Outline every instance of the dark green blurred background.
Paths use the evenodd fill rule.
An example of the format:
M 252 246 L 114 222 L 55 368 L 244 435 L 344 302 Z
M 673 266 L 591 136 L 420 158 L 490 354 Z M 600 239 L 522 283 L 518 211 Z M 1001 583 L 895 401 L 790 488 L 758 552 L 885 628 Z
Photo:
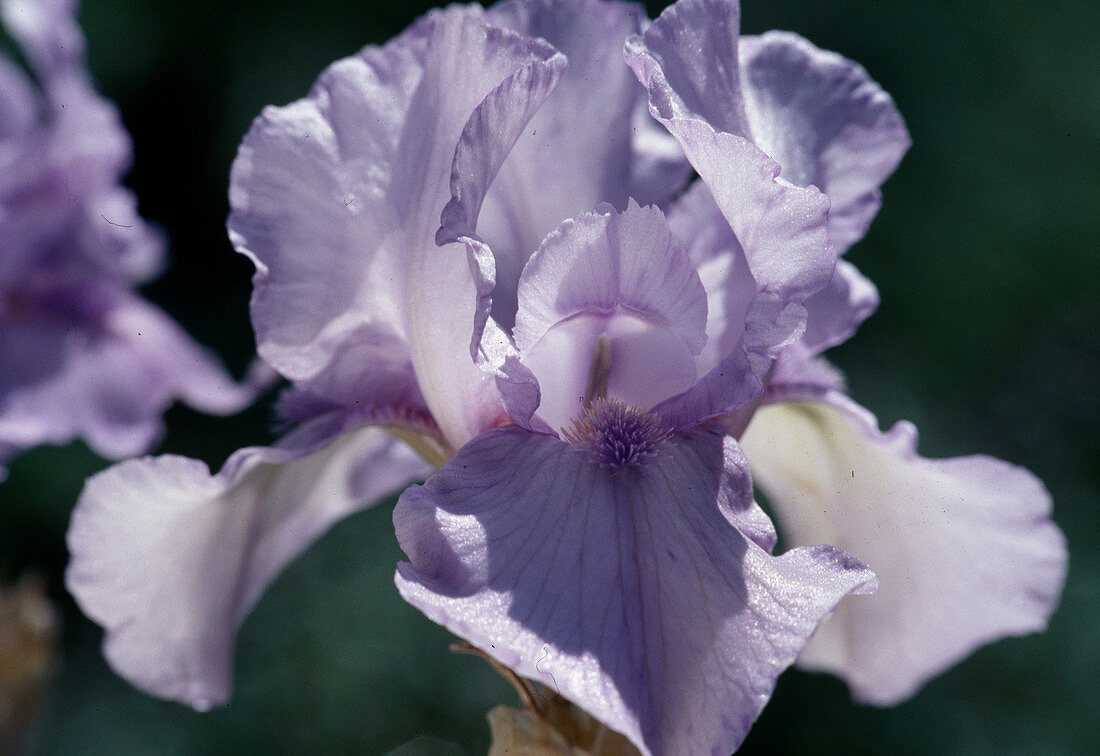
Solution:
M 1048 633 L 987 647 L 894 710 L 855 707 L 835 679 L 789 671 L 743 748 L 744 753 L 1100 753 L 1100 673 L 1098 521 L 1100 322 L 1097 179 L 1100 174 L 1100 5 L 1092 1 L 1046 3 L 745 1 L 744 30 L 790 29 L 860 62 L 897 99 L 915 145 L 885 190 L 885 208 L 849 258 L 879 285 L 884 304 L 853 341 L 830 354 L 848 373 L 852 396 L 876 412 L 884 426 L 904 417 L 917 423 L 926 457 L 986 452 L 1029 467 L 1048 484 L 1072 553 L 1068 587 Z M 514 695 L 480 660 L 447 652 L 449 636 L 400 601 L 391 581 L 397 550 L 387 504 L 343 522 L 283 575 L 246 623 L 238 642 L 237 691 L 230 707 L 203 715 L 140 695 L 112 674 L 98 655 L 99 631 L 76 611 L 61 587 L 66 520 L 84 477 L 106 465 L 80 445 L 23 454 L 0 489 L 0 574 L 45 573 L 65 614 L 64 652 L 37 743 L 41 753 L 333 752 L 382 753 L 422 734 L 460 743 L 467 754 L 484 753 L 489 738 L 483 712 Z M 237 143 L 261 107 L 300 98 L 326 64 L 398 32 L 428 5 L 382 6 L 364 2 L 88 0 L 82 14 L 94 73 L 104 93 L 118 102 L 136 144 L 136 166 L 130 178 L 146 215 L 169 231 L 175 265 L 148 293 L 240 373 L 252 354 L 247 309 L 251 265 L 231 251 L 224 233 L 228 169 Z M 234 419 L 211 419 L 177 408 L 168 413 L 169 433 L 160 450 L 200 457 L 216 469 L 233 449 L 270 440 L 268 401 Z

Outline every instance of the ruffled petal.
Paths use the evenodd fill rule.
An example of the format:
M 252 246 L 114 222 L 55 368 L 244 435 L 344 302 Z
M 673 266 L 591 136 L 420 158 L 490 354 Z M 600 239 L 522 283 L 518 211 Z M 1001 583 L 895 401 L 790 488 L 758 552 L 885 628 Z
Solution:
M 691 262 L 673 241 L 662 211 L 654 207 L 641 208 L 631 200 L 622 214 L 605 205 L 601 211 L 569 220 L 547 238 L 525 268 L 519 284 L 519 307 L 514 334 L 524 362 L 538 379 L 543 398 L 539 413 L 553 429 L 565 426 L 592 397 L 584 397 L 596 340 L 602 333 L 610 339 L 606 395 L 645 409 L 690 387 L 695 381 L 694 358 L 706 340 L 707 301 L 705 291 Z
M 873 576 L 864 566 L 831 547 L 795 550 L 776 558 L 759 545 L 770 544 L 771 528 L 752 501 L 751 486 L 737 443 L 706 428 L 665 438 L 657 454 L 638 467 L 613 469 L 601 466 L 588 450 L 511 426 L 488 432 L 466 446 L 423 486 L 409 489 L 400 498 L 394 516 L 399 540 L 411 563 L 399 565 L 396 584 L 407 601 L 512 669 L 551 687 L 633 741 L 645 753 L 729 753 L 737 747 L 768 698 L 780 672 L 790 664 L 820 621 L 844 594 L 873 587 Z
M 20 303 L 26 310 L 7 320 L 0 332 L 0 443 L 15 449 L 46 443 L 64 443 L 81 436 L 97 452 L 113 459 L 146 452 L 162 436 L 162 414 L 176 398 L 206 413 L 229 414 L 246 407 L 268 383 L 261 370 L 243 385 L 235 383 L 215 356 L 198 345 L 162 311 L 124 290 L 86 286 L 39 292 L 34 300 Z
M 508 266 L 508 260 L 497 261 L 491 248 L 476 233 L 477 221 L 486 193 L 522 131 L 557 83 L 566 62 L 564 56 L 558 54 L 545 61 L 532 62 L 508 77 L 478 105 L 464 128 L 456 149 L 451 174 L 451 199 L 443 210 L 436 240 L 441 246 L 454 241 L 464 243 L 471 258 L 478 295 L 478 307 L 471 344 L 477 346 L 494 301 L 508 302 L 514 318 L 515 300 L 515 282 L 500 286 L 498 280 L 502 265 Z
M 1041 631 L 1057 604 L 1065 577 L 1067 555 L 1064 537 L 1050 519 L 1051 500 L 1041 483 L 1026 470 L 983 455 L 931 461 L 916 455 L 916 429 L 902 422 L 883 435 L 871 414 L 836 392 L 760 408 L 742 439 L 756 481 L 768 495 L 785 535 L 793 545 L 823 542 L 834 544 L 868 563 L 881 580 L 877 596 L 848 599 L 822 627 L 799 659 L 802 667 L 833 672 L 846 680 L 857 700 L 888 706 L 910 697 L 924 682 L 983 645 L 1004 636 Z
M 281 109 L 267 109 L 246 138 L 234 168 L 230 228 L 237 247 L 258 264 L 253 312 L 261 353 L 292 381 L 313 380 L 329 368 L 342 343 L 359 339 L 367 328 L 378 375 L 391 382 L 405 380 L 411 362 L 419 389 L 448 441 L 456 447 L 496 420 L 500 408 L 491 384 L 471 358 L 471 341 L 486 283 L 475 279 L 462 245 L 435 246 L 435 234 L 446 199 L 455 147 L 472 111 L 503 81 L 525 67 L 556 55 L 548 44 L 486 25 L 481 9 L 471 5 L 431 13 L 382 49 L 369 49 L 328 69 L 307 99 Z M 408 343 L 404 349 L 392 348 L 399 339 Z
M 750 138 L 739 68 L 738 40 L 740 20 L 739 3 L 735 0 L 680 0 L 665 9 L 641 36 L 628 39 L 625 52 L 627 61 L 649 93 L 651 111 L 660 119 L 690 118 L 706 121 L 717 131 Z
M 838 261 L 835 273 L 829 284 L 806 301 L 807 317 L 806 331 L 802 338 L 802 345 L 810 352 L 815 354 L 844 342 L 853 335 L 861 323 L 877 309 L 879 302 L 877 287 L 844 259 Z
M 903 121 L 892 99 L 875 83 L 861 66 L 836 54 L 818 49 L 805 39 L 789 32 L 770 32 L 758 37 L 741 37 L 740 44 L 741 79 L 749 128 L 754 142 L 782 166 L 782 177 L 799 186 L 816 185 L 830 198 L 829 231 L 839 254 L 863 237 L 881 202 L 879 187 L 892 174 L 911 143 Z
M 666 122 L 704 181 L 712 199 L 729 224 L 756 283 L 758 294 L 748 305 L 743 320 L 729 315 L 728 309 L 740 313 L 743 299 L 727 305 L 726 330 L 717 340 L 741 344 L 702 377 L 697 386 L 661 409 L 663 414 L 698 421 L 730 411 L 758 395 L 772 360 L 785 347 L 801 337 L 807 317 L 802 302 L 829 282 L 837 263 L 826 231 L 827 201 L 816 189 L 799 189 L 776 179 L 779 167 L 744 139 L 716 131 L 702 121 L 680 119 Z M 726 276 L 725 281 L 730 287 L 723 296 L 739 297 L 743 276 Z
M 405 86 L 414 86 L 419 69 L 417 40 L 407 33 L 373 56 L 343 60 L 330 67 L 316 84 L 312 97 L 283 108 L 266 108 L 243 140 L 231 173 L 229 232 L 236 248 L 256 263 L 251 314 L 260 354 L 289 379 L 296 381 L 318 378 L 348 339 L 365 347 L 375 340 L 384 346 L 374 350 L 378 375 L 403 374 L 409 353 L 395 350 L 389 344 L 404 337 L 400 315 L 401 291 L 397 260 L 389 259 L 378 244 L 384 237 L 385 162 L 396 148 L 396 122 L 408 106 Z M 364 134 L 380 123 L 371 140 Z
M 74 512 L 67 539 L 72 558 L 66 574 L 66 585 L 85 613 L 105 627 L 104 653 L 114 670 L 147 693 L 183 702 L 201 710 L 224 703 L 230 696 L 234 637 L 240 624 L 275 576 L 335 522 L 427 474 L 429 466 L 401 442 L 376 427 L 342 430 L 340 421 L 308 425 L 276 447 L 243 449 L 230 458 L 220 473 L 212 476 L 204 463 L 174 455 L 126 461 L 89 479 Z
M 492 315 L 506 328 L 511 328 L 516 310 L 516 286 L 524 265 L 546 235 L 566 219 L 606 202 L 624 210 L 628 196 L 643 201 L 667 201 L 685 178 L 683 156 L 668 157 L 668 147 L 652 136 L 656 123 L 638 131 L 637 111 L 645 96 L 621 58 L 622 42 L 641 29 L 645 14 L 640 6 L 591 0 L 519 0 L 496 5 L 487 13 L 490 21 L 528 37 L 545 39 L 569 59 L 558 86 L 522 132 L 488 191 L 485 207 L 466 214 L 466 220 L 491 247 L 496 257 L 497 272 Z M 679 172 L 658 165 L 661 161 L 681 165 Z

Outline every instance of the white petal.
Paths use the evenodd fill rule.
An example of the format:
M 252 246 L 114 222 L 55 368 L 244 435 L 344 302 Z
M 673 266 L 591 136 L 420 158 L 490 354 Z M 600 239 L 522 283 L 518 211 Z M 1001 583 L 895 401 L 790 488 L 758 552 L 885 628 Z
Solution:
M 826 401 L 780 404 L 760 408 L 742 439 L 756 482 L 766 491 L 789 544 L 830 543 L 866 562 L 881 579 L 877 596 L 846 599 L 799 659 L 803 667 L 834 672 L 846 680 L 858 700 L 888 706 L 910 696 L 926 681 L 982 645 L 1002 637 L 1043 630 L 1059 598 L 1066 571 L 1065 539 L 1050 520 L 1050 495 L 1029 471 L 983 455 L 931 461 L 916 455 L 916 431 L 904 422 L 883 435 L 872 415 L 835 392 Z
M 377 427 L 355 428 L 334 436 L 337 427 L 311 424 L 284 440 L 280 447 L 241 449 L 216 476 L 200 461 L 170 455 L 126 461 L 90 478 L 74 512 L 67 539 L 72 559 L 66 574 L 66 585 L 86 614 L 105 627 L 104 653 L 114 670 L 144 691 L 204 709 L 224 703 L 230 696 L 233 646 L 237 629 L 274 577 L 335 522 L 426 475 L 430 467 L 405 445 Z

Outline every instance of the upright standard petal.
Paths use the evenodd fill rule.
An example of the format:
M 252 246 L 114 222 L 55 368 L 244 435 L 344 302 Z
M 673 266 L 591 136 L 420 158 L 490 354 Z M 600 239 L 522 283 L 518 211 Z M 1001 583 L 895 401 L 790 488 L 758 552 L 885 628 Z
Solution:
M 816 627 L 845 593 L 872 589 L 874 576 L 861 564 L 830 547 L 794 550 L 778 558 L 768 555 L 772 534 L 754 503 L 741 452 L 733 440 L 706 428 L 666 436 L 650 458 L 638 466 L 609 467 L 589 450 L 512 426 L 490 431 L 467 445 L 424 485 L 404 492 L 393 515 L 399 540 L 411 562 L 399 566 L 396 584 L 404 597 L 428 615 L 511 668 L 554 689 L 627 736 L 646 754 L 729 753 L 738 746 L 770 695 L 779 673 L 791 663 Z
M 643 35 L 628 40 L 625 52 L 627 61 L 648 91 L 651 111 L 660 112 L 659 118 L 690 118 L 706 121 L 717 131 L 745 137 L 750 135 L 739 71 L 738 39 L 740 22 L 740 9 L 737 0 L 680 0 L 665 9 L 655 21 L 646 28 Z
M 728 254 L 743 255 L 757 288 L 757 295 L 750 302 L 743 318 L 725 316 L 729 336 L 715 333 L 716 340 L 734 342 L 733 334 L 744 332 L 744 343 L 713 365 L 694 388 L 662 409 L 669 414 L 698 421 L 732 410 L 761 392 L 765 373 L 780 349 L 801 337 L 807 317 L 802 303 L 828 283 L 837 263 L 826 230 L 828 200 L 816 189 L 801 189 L 776 179 L 780 167 L 743 138 L 715 131 L 705 122 L 688 119 L 664 120 L 699 173 L 713 203 L 729 225 L 738 244 Z M 713 283 L 730 286 L 725 296 L 740 297 L 744 278 L 739 274 L 715 276 Z M 750 381 L 730 380 L 730 375 L 745 375 Z
M 213 477 L 202 462 L 176 456 L 136 459 L 119 464 L 89 479 L 74 512 L 68 536 L 71 559 L 65 584 L 85 613 L 105 627 L 104 653 L 114 670 L 147 693 L 183 702 L 201 710 L 224 703 L 230 695 L 234 637 L 244 618 L 279 572 L 333 523 L 426 475 L 431 468 L 409 448 L 379 428 L 342 429 L 345 419 L 308 424 L 274 448 L 241 449 Z
M 881 204 L 880 186 L 893 173 L 911 143 L 906 127 L 891 97 L 878 86 L 861 66 L 835 53 L 823 51 L 797 35 L 784 32 L 770 32 L 758 37 L 743 37 L 740 41 L 740 70 L 749 129 L 754 143 L 781 165 L 783 178 L 799 186 L 816 185 L 830 198 L 829 230 L 839 255 L 862 237 Z
M 333 364 L 350 340 L 366 347 L 375 366 L 372 383 L 360 387 L 361 398 L 372 403 L 371 391 L 409 379 L 411 365 L 418 390 L 451 445 L 459 446 L 495 420 L 500 408 L 491 384 L 473 362 L 470 347 L 485 282 L 475 280 L 462 245 L 435 246 L 435 233 L 447 195 L 455 147 L 474 108 L 508 77 L 557 55 L 548 44 L 487 25 L 480 9 L 470 5 L 431 13 L 382 49 L 370 48 L 329 68 L 306 99 L 285 108 L 266 110 L 246 138 L 234 167 L 230 229 L 237 248 L 254 259 L 258 268 L 252 311 L 262 354 L 291 380 L 333 383 Z
M 488 13 L 488 20 L 525 36 L 545 39 L 569 60 L 557 86 L 520 134 L 499 127 L 485 132 L 485 138 L 472 145 L 477 154 L 489 155 L 507 140 L 507 158 L 492 175 L 479 175 L 480 189 L 471 197 L 452 185 L 452 201 L 443 219 L 443 232 L 450 239 L 476 232 L 491 248 L 497 261 L 492 315 L 505 329 L 511 328 L 516 312 L 516 288 L 523 266 L 545 237 L 562 222 L 606 201 L 622 211 L 629 196 L 643 202 L 666 202 L 686 178 L 684 159 L 660 144 L 657 124 L 636 118 L 645 95 L 621 59 L 621 46 L 628 36 L 640 32 L 645 18 L 641 6 L 592 0 L 518 0 L 496 4 Z M 657 166 L 662 160 L 682 168 Z
M 916 429 L 904 422 L 883 435 L 872 415 L 836 392 L 820 395 L 790 396 L 791 402 L 764 406 L 756 414 L 742 440 L 755 480 L 769 497 L 783 532 L 793 545 L 829 542 L 867 562 L 881 580 L 875 597 L 857 597 L 842 602 L 835 615 L 824 624 L 800 658 L 801 667 L 834 672 L 846 680 L 857 700 L 887 706 L 909 698 L 924 682 L 984 644 L 1007 635 L 1018 635 L 1042 630 L 1057 603 L 1065 577 L 1067 556 L 1064 536 L 1050 520 L 1051 498 L 1040 482 L 1026 470 L 983 455 L 930 461 L 916 455 Z

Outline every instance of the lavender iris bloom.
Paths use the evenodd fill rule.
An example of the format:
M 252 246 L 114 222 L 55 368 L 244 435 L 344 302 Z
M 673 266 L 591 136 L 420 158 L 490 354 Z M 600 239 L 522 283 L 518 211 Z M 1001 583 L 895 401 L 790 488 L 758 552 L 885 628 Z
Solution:
M 6 28 L 21 46 L 37 83 L 11 62 L 0 57 L 0 465 L 21 450 L 43 443 L 63 443 L 80 436 L 99 454 L 118 459 L 148 450 L 163 432 L 161 414 L 176 397 L 201 410 L 222 413 L 237 411 L 250 401 L 253 392 L 234 384 L 215 358 L 193 342 L 169 317 L 134 293 L 134 287 L 157 277 L 164 265 L 164 239 L 138 216 L 134 195 L 118 184 L 131 163 L 131 145 L 114 106 L 94 92 L 85 65 L 84 40 L 76 23 L 74 3 L 63 0 L 5 0 L 0 6 Z
M 840 672 L 869 701 L 894 699 L 980 641 L 1041 625 L 1056 601 L 1065 554 L 1039 485 L 1023 471 L 981 459 L 977 468 L 1007 473 L 1000 488 L 985 479 L 958 487 L 959 464 L 924 462 L 867 423 L 809 357 L 847 337 L 877 302 L 871 285 L 835 256 L 862 235 L 909 140 L 892 103 L 859 67 L 786 34 L 739 41 L 736 2 L 682 0 L 647 28 L 639 7 L 589 0 L 516 0 L 485 11 L 475 6 L 433 12 L 382 48 L 369 48 L 328 68 L 304 101 L 265 110 L 245 139 L 232 172 L 230 236 L 257 265 L 252 312 L 261 355 L 293 383 L 280 408 L 299 427 L 273 448 L 240 450 L 216 476 L 198 462 L 170 456 L 122 463 L 89 481 L 72 521 L 68 585 L 86 611 L 106 627 L 105 652 L 115 669 L 147 691 L 204 708 L 228 699 L 235 629 L 278 571 L 334 521 L 429 473 L 415 449 L 441 469 L 401 495 L 393 519 L 409 562 L 398 566 L 397 584 L 405 599 L 519 673 L 550 685 L 650 753 L 729 753 L 741 742 L 784 669 L 795 661 Z M 973 557 L 1004 578 L 959 628 L 959 617 L 897 607 L 977 590 L 958 565 Z M 750 465 L 767 488 L 798 547 L 774 557 L 775 530 L 753 499 Z M 832 466 L 850 460 L 878 465 L 865 488 L 836 488 Z M 936 512 L 946 489 L 957 503 L 948 517 L 991 535 L 992 543 L 969 544 Z M 887 517 L 933 555 L 909 562 L 904 539 L 870 539 Z M 823 543 L 840 544 L 891 576 L 886 610 L 872 608 L 876 579 L 862 561 Z M 845 491 L 833 520 L 819 520 L 815 495 Z M 894 654 L 896 678 L 863 671 L 874 654 Z M 912 634 L 895 639 L 899 622 L 916 624 Z

